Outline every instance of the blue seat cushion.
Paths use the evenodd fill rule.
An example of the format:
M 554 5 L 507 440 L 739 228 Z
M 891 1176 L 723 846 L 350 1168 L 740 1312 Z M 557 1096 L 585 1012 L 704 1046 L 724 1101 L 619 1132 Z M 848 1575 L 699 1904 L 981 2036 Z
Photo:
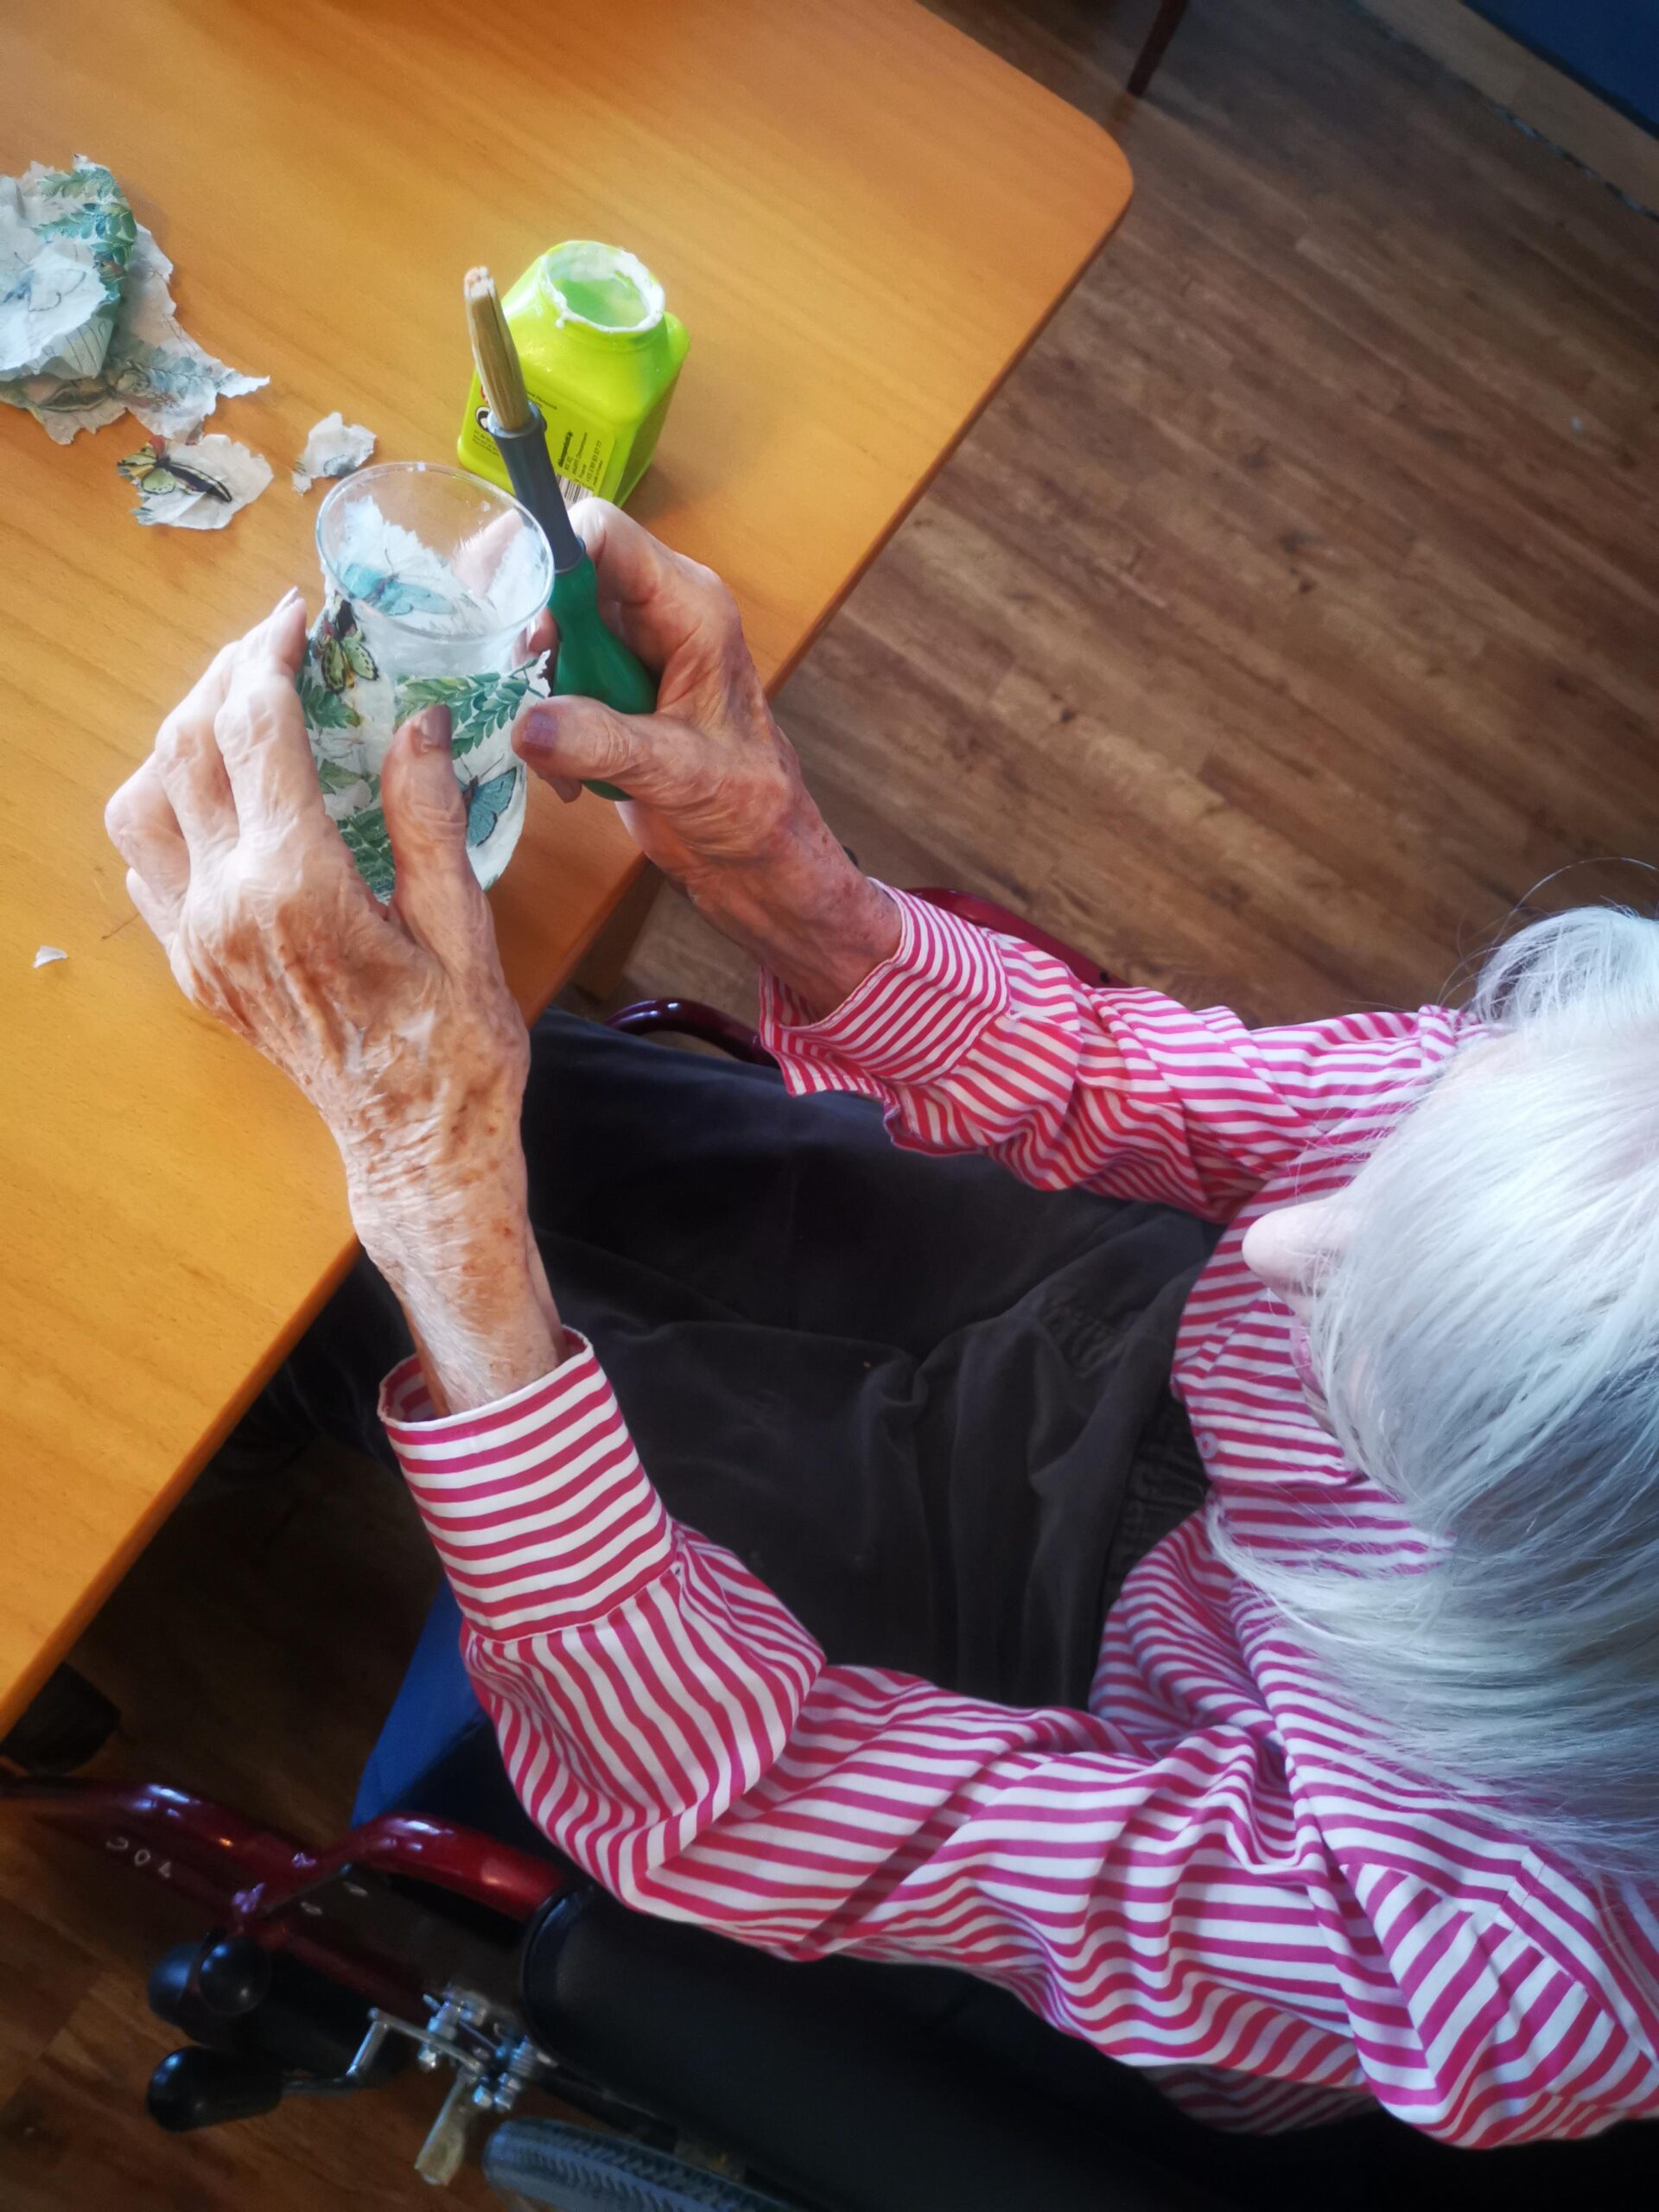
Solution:
M 356 1826 L 392 1811 L 415 1812 L 462 1823 L 516 1847 L 548 1857 L 552 1848 L 522 1809 L 505 1773 L 492 1726 L 467 1675 L 459 1652 L 462 1616 L 448 1583 L 444 1583 L 429 1612 L 407 1671 L 361 1776 L 352 1819 Z

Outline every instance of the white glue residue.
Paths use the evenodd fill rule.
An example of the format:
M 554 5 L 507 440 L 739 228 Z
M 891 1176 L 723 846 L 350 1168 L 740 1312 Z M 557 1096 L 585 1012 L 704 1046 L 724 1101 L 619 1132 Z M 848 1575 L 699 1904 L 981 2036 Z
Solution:
M 571 321 L 616 335 L 647 332 L 661 321 L 664 310 L 664 290 L 644 264 L 632 253 L 592 240 L 569 241 L 544 255 L 539 265 L 539 283 L 556 308 L 559 325 Z M 639 311 L 635 320 L 617 320 L 616 303 L 626 300 L 631 291 Z M 583 306 L 609 295 L 604 315 L 582 311 Z

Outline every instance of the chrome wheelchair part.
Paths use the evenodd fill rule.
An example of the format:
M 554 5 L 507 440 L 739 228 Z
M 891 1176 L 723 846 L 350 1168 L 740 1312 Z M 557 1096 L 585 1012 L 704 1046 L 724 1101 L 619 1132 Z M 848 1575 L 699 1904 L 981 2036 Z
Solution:
M 415 2064 L 428 2072 L 450 2068 L 454 2076 L 416 2163 L 416 2173 L 433 2185 L 448 2185 L 466 2162 L 474 2132 L 486 2116 L 510 2113 L 527 2085 L 556 2071 L 555 2062 L 524 2033 L 517 2014 L 474 1991 L 451 1986 L 439 1997 L 427 1999 L 433 2015 L 425 2026 L 372 2007 L 370 2024 L 359 2050 L 344 2075 L 332 2083 L 310 2085 L 312 2094 L 340 2093 L 354 2088 L 374 2076 L 389 2039 L 404 2038 L 415 2044 Z

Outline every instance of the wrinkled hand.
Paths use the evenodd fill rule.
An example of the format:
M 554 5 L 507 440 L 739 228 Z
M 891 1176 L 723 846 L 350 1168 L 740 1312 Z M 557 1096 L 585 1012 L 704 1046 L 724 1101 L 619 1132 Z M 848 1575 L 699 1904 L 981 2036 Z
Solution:
M 305 607 L 292 593 L 266 620 L 226 650 L 161 728 L 152 756 L 109 802 L 105 825 L 129 867 L 128 888 L 188 997 L 251 1041 L 302 1090 L 325 1119 L 342 1154 L 358 1234 L 401 1294 L 423 1344 L 494 1328 L 491 1297 L 531 1287 L 547 1330 L 557 1327 L 526 1219 L 518 1117 L 528 1065 L 527 1033 L 502 976 L 488 908 L 466 857 L 464 806 L 451 761 L 448 711 L 429 708 L 399 731 L 382 767 L 382 798 L 398 877 L 395 899 L 383 911 L 363 881 L 324 806 L 294 682 L 305 640 Z
M 575 696 L 526 705 L 514 731 L 515 746 L 531 768 L 574 798 L 581 778 L 613 782 L 629 791 L 623 817 L 643 850 L 672 878 L 693 891 L 709 869 L 766 857 L 810 806 L 794 753 L 773 721 L 730 594 L 712 571 L 664 546 L 630 518 L 607 502 L 588 499 L 571 512 L 596 571 L 601 614 L 659 678 L 657 712 L 629 718 L 595 701 Z
M 576 695 L 526 704 L 514 728 L 514 746 L 531 768 L 572 801 L 583 779 L 612 783 L 630 793 L 618 810 L 640 848 L 722 930 L 826 1011 L 897 944 L 898 925 L 890 900 L 861 876 L 830 830 L 805 786 L 795 752 L 773 720 L 731 594 L 712 571 L 664 546 L 614 505 L 588 499 L 571 512 L 596 570 L 601 614 L 659 678 L 657 711 L 632 718 Z

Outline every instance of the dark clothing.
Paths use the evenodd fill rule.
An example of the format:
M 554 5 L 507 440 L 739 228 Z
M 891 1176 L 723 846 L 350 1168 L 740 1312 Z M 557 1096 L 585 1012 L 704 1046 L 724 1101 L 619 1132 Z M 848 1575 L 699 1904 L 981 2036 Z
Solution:
M 1074 1192 L 1036 1192 L 981 1159 L 941 1160 L 898 1150 L 870 1103 L 842 1096 L 791 1102 L 773 1071 L 639 1042 L 556 1012 L 537 1025 L 524 1121 L 532 1219 L 562 1316 L 591 1339 L 613 1382 L 646 1469 L 674 1516 L 736 1552 L 821 1641 L 831 1660 L 891 1666 L 964 1692 L 1021 1706 L 1086 1704 L 1105 1611 L 1135 1561 L 1201 1501 L 1205 1477 L 1167 1379 L 1181 1306 L 1218 1232 L 1180 1211 Z M 374 1408 L 379 1379 L 410 1348 L 395 1301 L 361 1263 L 290 1363 L 289 1376 L 319 1427 L 389 1458 Z

